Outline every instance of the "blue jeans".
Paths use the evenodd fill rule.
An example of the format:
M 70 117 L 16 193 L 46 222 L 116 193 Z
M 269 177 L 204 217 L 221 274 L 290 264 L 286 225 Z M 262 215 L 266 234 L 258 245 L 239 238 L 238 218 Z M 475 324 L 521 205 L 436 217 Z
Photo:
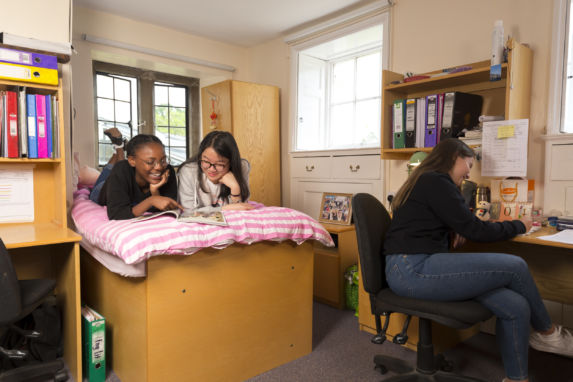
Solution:
M 398 295 L 438 301 L 456 301 L 474 299 L 489 309 L 496 317 L 496 337 L 501 353 L 506 375 L 510 379 L 526 379 L 528 374 L 528 355 L 530 324 L 536 331 L 544 331 L 551 328 L 552 323 L 525 261 L 518 256 L 496 253 L 438 253 L 430 255 L 424 254 L 386 256 L 386 275 L 389 286 Z
M 107 164 L 102 170 L 102 171 L 98 177 L 90 193 L 90 200 L 94 202 L 99 204 L 99 197 L 101 190 L 102 189 L 106 179 L 107 179 L 110 174 L 113 167 L 113 164 Z

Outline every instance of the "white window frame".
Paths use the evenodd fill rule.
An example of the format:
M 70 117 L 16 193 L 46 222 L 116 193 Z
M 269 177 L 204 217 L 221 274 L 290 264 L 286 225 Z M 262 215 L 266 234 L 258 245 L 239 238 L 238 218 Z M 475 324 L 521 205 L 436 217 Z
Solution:
M 568 18 L 573 16 L 569 14 L 570 4 L 570 0 L 554 0 L 552 42 L 551 50 L 550 79 L 547 120 L 547 129 L 546 134 L 549 136 L 558 136 L 571 137 L 573 134 L 561 133 L 561 127 L 564 121 L 565 93 L 565 85 L 567 66 L 565 60 L 567 60 L 568 40 Z
M 320 44 L 333 40 L 372 26 L 382 24 L 383 28 L 382 55 L 382 70 L 388 69 L 390 49 L 389 45 L 390 41 L 390 24 L 389 9 L 385 8 L 381 13 L 379 12 L 370 17 L 365 17 L 360 21 L 348 24 L 347 20 L 338 20 L 338 26 L 331 27 L 329 32 L 325 33 L 314 32 L 317 36 L 306 38 L 303 42 L 291 44 L 290 52 L 291 70 L 290 77 L 291 81 L 290 101 L 289 99 L 290 106 L 289 129 L 290 133 L 289 146 L 289 152 L 293 153 L 300 152 L 309 152 L 306 150 L 296 150 L 296 131 L 298 110 L 297 109 L 297 102 L 298 88 L 297 84 L 298 74 L 298 58 L 299 52 Z M 346 149 L 347 150 L 361 151 L 366 150 L 372 151 L 373 148 L 364 149 L 358 148 Z M 335 149 L 321 150 L 324 151 L 340 151 Z M 392 3 L 384 1 L 386 7 Z

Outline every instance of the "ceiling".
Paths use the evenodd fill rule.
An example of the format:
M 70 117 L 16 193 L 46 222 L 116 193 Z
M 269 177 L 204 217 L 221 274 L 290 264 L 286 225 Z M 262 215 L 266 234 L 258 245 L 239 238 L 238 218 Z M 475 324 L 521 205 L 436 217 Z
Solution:
M 200 36 L 245 47 L 253 46 L 273 39 L 307 25 L 313 21 L 323 19 L 327 16 L 336 14 L 363 4 L 371 3 L 373 0 L 73 0 L 75 5 L 115 14 L 128 18 L 165 27 Z

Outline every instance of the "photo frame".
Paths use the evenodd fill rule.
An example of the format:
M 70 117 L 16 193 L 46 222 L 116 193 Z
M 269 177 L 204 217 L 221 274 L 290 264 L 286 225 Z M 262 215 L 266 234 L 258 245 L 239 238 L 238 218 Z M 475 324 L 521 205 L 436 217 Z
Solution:
M 333 193 L 325 192 L 322 196 L 319 215 L 319 222 L 327 223 L 331 224 L 350 225 L 352 217 L 352 210 L 351 201 L 353 194 L 341 193 Z

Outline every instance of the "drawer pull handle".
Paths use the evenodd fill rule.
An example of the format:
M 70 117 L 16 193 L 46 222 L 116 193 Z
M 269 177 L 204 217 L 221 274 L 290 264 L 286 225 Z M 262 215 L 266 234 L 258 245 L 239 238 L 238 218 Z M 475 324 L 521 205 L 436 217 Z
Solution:
M 356 165 L 355 167 L 352 165 L 348 166 L 350 167 L 350 171 L 353 172 L 358 172 L 359 168 L 360 170 L 360 165 Z
M 309 172 L 313 171 L 315 167 L 313 166 L 315 165 L 311 165 L 310 168 L 307 164 L 305 167 L 307 172 Z

